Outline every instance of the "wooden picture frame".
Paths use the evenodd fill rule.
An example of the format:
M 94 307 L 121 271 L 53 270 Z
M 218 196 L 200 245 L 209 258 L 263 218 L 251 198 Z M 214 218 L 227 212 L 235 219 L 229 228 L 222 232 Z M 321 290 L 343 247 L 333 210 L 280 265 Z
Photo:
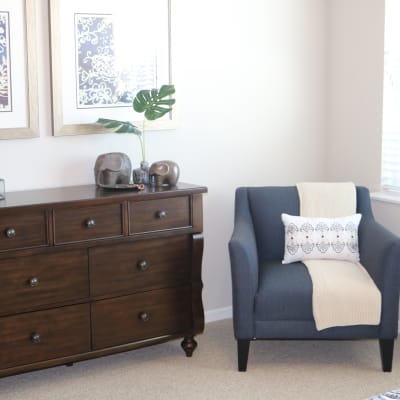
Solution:
M 37 65 L 37 54 L 36 43 L 37 39 L 36 22 L 37 0 L 22 0 L 4 1 L 0 0 L 0 22 L 3 47 L 0 46 L 0 139 L 14 139 L 38 137 L 39 133 Z
M 57 136 L 101 133 L 110 132 L 95 121 L 100 118 L 105 118 L 131 121 L 141 129 L 143 115 L 135 113 L 132 107 L 132 101 L 136 91 L 172 83 L 171 62 L 171 0 L 88 0 L 49 0 L 50 14 L 52 81 L 52 103 L 53 135 Z M 175 126 L 172 112 L 161 119 L 153 122 L 146 121 L 146 130 L 171 129 Z M 155 26 L 159 26 L 159 32 L 153 37 L 149 33 Z M 146 43 L 142 43 L 146 36 L 150 37 Z

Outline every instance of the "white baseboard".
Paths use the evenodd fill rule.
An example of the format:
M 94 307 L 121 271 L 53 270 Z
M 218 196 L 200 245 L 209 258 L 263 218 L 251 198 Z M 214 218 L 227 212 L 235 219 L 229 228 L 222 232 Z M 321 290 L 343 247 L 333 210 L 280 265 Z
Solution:
M 210 310 L 205 312 L 205 323 L 207 323 L 232 318 L 232 306 L 228 307 Z

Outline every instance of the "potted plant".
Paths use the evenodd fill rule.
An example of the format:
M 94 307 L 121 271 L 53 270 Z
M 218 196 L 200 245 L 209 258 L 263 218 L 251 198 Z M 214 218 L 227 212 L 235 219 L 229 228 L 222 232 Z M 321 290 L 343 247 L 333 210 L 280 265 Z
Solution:
M 160 118 L 172 111 L 172 107 L 175 103 L 175 99 L 170 97 L 175 93 L 174 85 L 164 85 L 157 89 L 150 89 L 140 90 L 136 95 L 132 104 L 134 110 L 139 113 L 144 113 L 142 130 L 135 125 L 128 121 L 121 121 L 117 120 L 100 118 L 96 121 L 116 133 L 128 133 L 137 135 L 140 141 L 142 158 L 140 165 L 140 169 L 134 171 L 134 179 L 135 183 L 149 183 L 149 178 L 148 174 L 149 166 L 146 156 L 145 120 L 153 121 Z

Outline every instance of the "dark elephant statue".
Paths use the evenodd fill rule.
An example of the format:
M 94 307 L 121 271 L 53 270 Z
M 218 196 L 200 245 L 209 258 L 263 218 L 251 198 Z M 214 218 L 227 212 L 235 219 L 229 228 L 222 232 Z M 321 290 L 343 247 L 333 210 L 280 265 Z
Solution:
M 94 169 L 94 172 L 96 185 L 101 186 L 101 185 L 112 186 L 118 184 L 129 184 L 130 182 L 132 170 L 131 162 L 129 158 L 126 154 L 117 152 L 101 154 L 97 157 Z
M 149 171 L 150 183 L 155 186 L 175 186 L 178 181 L 180 172 L 179 167 L 175 162 L 168 160 L 164 160 L 162 161 L 154 162 L 151 166 Z

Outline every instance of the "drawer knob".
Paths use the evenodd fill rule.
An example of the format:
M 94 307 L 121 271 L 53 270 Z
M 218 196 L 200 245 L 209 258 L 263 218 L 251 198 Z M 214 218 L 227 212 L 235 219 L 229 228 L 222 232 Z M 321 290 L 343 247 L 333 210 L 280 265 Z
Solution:
M 144 271 L 148 269 L 148 264 L 146 260 L 140 260 L 137 264 L 138 268 L 142 271 Z
M 10 238 L 14 238 L 16 235 L 16 230 L 14 228 L 10 228 L 5 231 L 7 232 L 5 232 L 7 237 Z
M 146 322 L 150 320 L 150 315 L 146 312 L 141 312 L 138 317 L 139 317 L 139 318 L 142 322 Z
M 85 222 L 87 223 L 85 223 L 87 228 L 90 229 L 94 228 L 96 225 L 96 221 L 94 219 L 90 219 Z
M 31 340 L 33 343 L 37 343 L 36 344 L 41 342 L 41 338 L 40 334 L 36 333 L 33 333 L 31 336 Z
M 29 279 L 29 283 L 30 287 L 37 287 L 39 284 L 39 279 L 36 277 L 31 278 Z
M 156 214 L 157 218 L 162 219 L 166 218 L 167 214 L 168 213 L 164 210 L 160 210 L 162 211 L 158 211 Z

